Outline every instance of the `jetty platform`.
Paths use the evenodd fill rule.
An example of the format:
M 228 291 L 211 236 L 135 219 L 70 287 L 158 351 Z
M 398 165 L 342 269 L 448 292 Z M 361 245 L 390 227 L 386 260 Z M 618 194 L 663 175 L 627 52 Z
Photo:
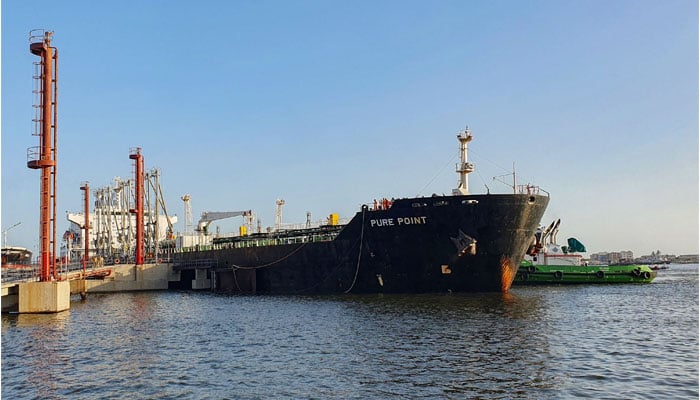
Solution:
M 180 282 L 180 271 L 174 271 L 172 263 L 152 263 L 139 265 L 130 264 L 110 265 L 98 268 L 91 268 L 87 271 L 75 270 L 62 275 L 61 280 L 49 282 L 38 282 L 36 277 L 32 277 L 6 282 L 3 278 L 2 289 L 2 312 L 34 313 L 54 312 L 69 309 L 71 295 L 79 295 L 84 297 L 91 293 L 104 293 L 138 291 L 167 290 L 169 281 Z

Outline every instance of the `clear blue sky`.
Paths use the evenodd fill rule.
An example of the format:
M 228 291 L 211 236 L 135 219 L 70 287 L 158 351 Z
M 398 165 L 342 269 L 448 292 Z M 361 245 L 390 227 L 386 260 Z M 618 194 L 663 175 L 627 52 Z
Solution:
M 520 182 L 537 184 L 552 194 L 543 225 L 558 217 L 563 220 L 559 238 L 578 237 L 590 252 L 632 250 L 637 256 L 656 251 L 679 254 L 698 253 L 698 2 L 690 0 L 492 1 L 12 1 L 2 0 L 2 230 L 21 220 L 22 224 L 8 233 L 8 242 L 35 250 L 38 242 L 39 171 L 26 168 L 26 148 L 39 144 L 32 130 L 32 62 L 37 59 L 28 50 L 28 32 L 36 27 L 55 31 L 53 44 L 60 50 L 58 234 L 68 228 L 65 211 L 81 211 L 80 183 L 88 180 L 93 188 L 110 185 L 114 176 L 131 177 L 130 147 L 142 147 L 147 169 L 160 167 L 167 206 L 182 222 L 184 209 L 180 196 L 189 192 L 196 221 L 201 211 L 255 210 L 265 227 L 274 224 L 275 199 L 285 198 L 284 222 L 304 222 L 308 210 L 316 221 L 335 211 L 348 218 L 371 199 L 449 193 L 458 180 L 454 170 L 455 133 L 468 123 L 475 136 L 470 155 L 478 170 L 470 176 L 471 192 L 506 192 L 510 189 L 492 178 L 509 172 L 514 162 Z M 215 222 L 224 231 L 235 231 L 241 220 Z

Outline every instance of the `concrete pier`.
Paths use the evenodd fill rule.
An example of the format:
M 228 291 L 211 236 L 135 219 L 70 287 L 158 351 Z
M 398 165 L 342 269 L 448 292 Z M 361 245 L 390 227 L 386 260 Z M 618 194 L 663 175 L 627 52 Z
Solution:
M 103 279 L 98 279 L 92 280 L 79 278 L 70 280 L 71 293 L 75 294 L 88 293 L 101 293 L 154 290 L 167 290 L 170 277 L 170 272 L 171 268 L 169 264 L 146 264 L 142 265 L 118 265 L 107 267 L 111 270 L 111 274 Z
M 50 282 L 27 282 L 19 284 L 18 303 L 18 313 L 54 313 L 70 309 L 70 285 L 68 281 L 52 281 Z
M 53 313 L 70 309 L 70 294 L 76 294 L 85 295 L 91 293 L 103 293 L 137 291 L 168 290 L 168 281 L 179 281 L 181 272 L 173 271 L 171 264 L 159 264 L 129 265 L 125 264 L 103 267 L 98 270 L 110 273 L 102 279 L 85 279 L 81 272 L 76 272 L 69 275 L 67 280 L 55 282 L 23 282 L 2 284 L 2 312 L 37 313 Z
M 212 281 L 210 277 L 211 269 L 195 269 L 195 278 L 192 282 L 192 290 L 201 290 L 206 289 L 211 290 L 213 286 L 212 285 Z

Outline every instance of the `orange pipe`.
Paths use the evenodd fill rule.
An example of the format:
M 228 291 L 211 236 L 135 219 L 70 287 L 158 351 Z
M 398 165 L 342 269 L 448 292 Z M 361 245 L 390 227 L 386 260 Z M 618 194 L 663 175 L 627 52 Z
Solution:
M 52 60 L 54 64 L 53 75 L 53 82 L 52 86 L 53 90 L 53 103 L 51 108 L 53 109 L 53 149 L 52 158 L 54 162 L 51 173 L 53 178 L 52 190 L 51 197 L 53 210 L 50 218 L 53 232 L 51 244 L 52 262 L 51 268 L 54 279 L 58 280 L 58 271 L 56 265 L 57 249 L 57 228 L 55 219 L 57 214 L 56 210 L 57 206 L 56 196 L 57 192 L 57 152 L 58 148 L 57 133 L 57 97 L 58 61 L 58 50 L 52 46 L 53 54 Z
M 89 183 L 85 182 L 83 186 L 82 185 L 80 189 L 84 191 L 84 213 L 85 217 L 84 226 L 84 248 L 83 267 L 83 271 L 85 274 L 87 264 L 89 260 L 89 228 L 90 224 L 89 217 Z
M 131 210 L 136 216 L 136 238 L 135 259 L 136 265 L 144 265 L 144 259 L 145 248 L 144 237 L 144 163 L 143 156 L 141 153 L 141 148 L 137 148 L 130 154 L 129 158 L 135 160 L 135 209 Z

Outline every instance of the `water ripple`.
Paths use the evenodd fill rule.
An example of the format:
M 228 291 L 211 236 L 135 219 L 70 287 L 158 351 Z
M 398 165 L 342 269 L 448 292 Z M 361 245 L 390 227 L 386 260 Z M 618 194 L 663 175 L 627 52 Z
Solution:
M 652 285 L 515 287 L 510 294 L 387 296 L 380 295 L 291 297 L 287 296 L 226 296 L 207 293 L 170 292 L 91 295 L 86 302 L 72 302 L 70 311 L 54 315 L 2 315 L 2 397 L 10 398 L 121 399 L 125 398 L 180 399 L 340 398 L 345 399 L 388 398 L 434 398 L 541 399 L 582 398 L 609 399 L 698 398 L 698 267 L 676 267 L 660 275 Z

